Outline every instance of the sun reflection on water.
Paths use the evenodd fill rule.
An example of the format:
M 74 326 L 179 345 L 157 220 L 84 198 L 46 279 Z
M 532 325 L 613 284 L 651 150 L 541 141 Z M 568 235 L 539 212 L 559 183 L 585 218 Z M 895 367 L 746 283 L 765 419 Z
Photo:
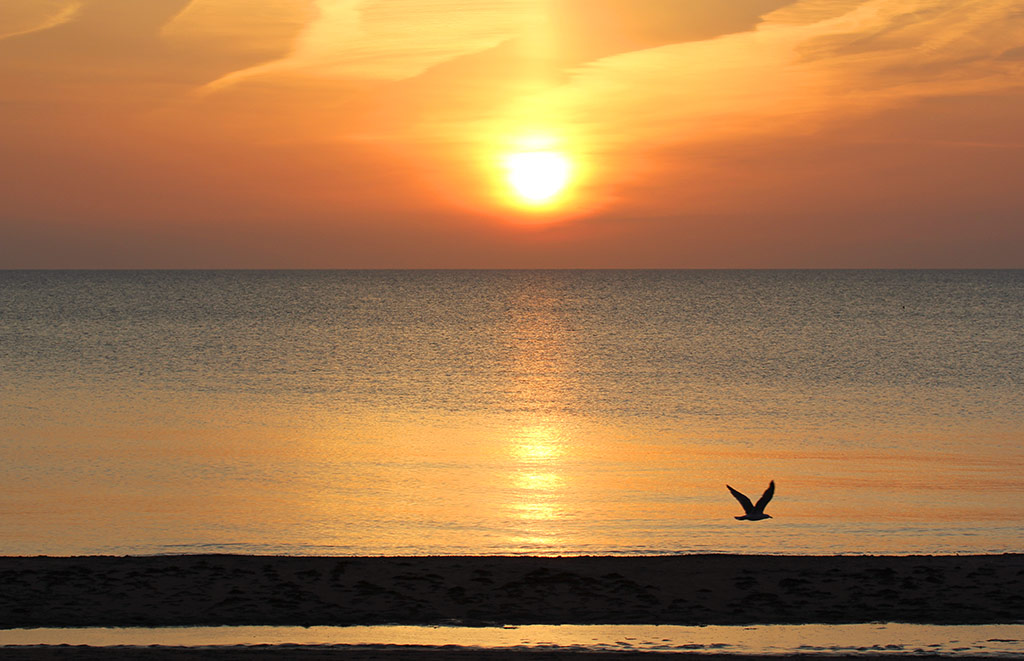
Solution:
M 525 550 L 534 549 L 539 546 L 550 547 L 565 543 L 560 530 L 562 521 L 566 516 L 567 479 L 563 467 L 567 448 L 563 437 L 555 428 L 544 426 L 524 428 L 508 441 L 509 468 L 507 512 L 515 529 L 511 533 L 512 542 L 521 546 Z
M 535 465 L 557 460 L 563 455 L 565 450 L 562 439 L 556 431 L 547 427 L 535 427 L 523 430 L 510 442 L 510 452 L 513 458 L 523 464 L 531 464 Z

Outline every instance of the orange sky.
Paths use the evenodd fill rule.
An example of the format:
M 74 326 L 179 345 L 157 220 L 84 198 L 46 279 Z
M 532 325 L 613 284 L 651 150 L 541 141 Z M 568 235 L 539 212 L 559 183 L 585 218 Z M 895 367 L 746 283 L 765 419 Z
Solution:
M 1024 267 L 1024 10 L 1016 0 L 262 0 L 3 0 L 0 17 L 0 268 L 785 267 Z

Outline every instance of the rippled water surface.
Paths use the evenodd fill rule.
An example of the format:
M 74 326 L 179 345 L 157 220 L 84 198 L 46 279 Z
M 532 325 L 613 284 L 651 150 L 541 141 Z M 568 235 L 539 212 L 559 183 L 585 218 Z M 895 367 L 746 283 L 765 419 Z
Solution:
M 729 271 L 340 272 L 0 272 L 0 554 L 232 552 L 318 554 L 670 553 L 692 551 L 779 553 L 923 553 L 1020 551 L 1024 540 L 1024 272 Z M 771 478 L 779 484 L 768 522 L 733 521 L 739 509 L 725 482 L 756 498 Z

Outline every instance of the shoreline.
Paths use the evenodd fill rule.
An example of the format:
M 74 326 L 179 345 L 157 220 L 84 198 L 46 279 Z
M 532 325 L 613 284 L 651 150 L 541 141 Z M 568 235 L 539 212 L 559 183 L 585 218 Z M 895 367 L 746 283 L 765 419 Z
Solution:
M 951 656 L 920 654 L 812 654 L 754 655 L 719 653 L 545 650 L 493 650 L 448 648 L 442 649 L 409 648 L 397 646 L 389 648 L 357 648 L 343 649 L 322 647 L 268 646 L 212 648 L 203 649 L 176 647 L 137 647 L 107 648 L 80 646 L 40 647 L 0 648 L 13 656 L 4 657 L 24 661 L 50 661 L 71 659 L 75 661 L 108 661 L 122 659 L 137 661 L 193 661 L 204 659 L 215 661 L 258 661 L 264 659 L 310 661 L 401 661 L 409 659 L 416 661 L 554 661 L 569 659 L 584 661 L 646 661 L 668 657 L 675 661 L 781 661 L 785 659 L 798 659 L 804 661 L 883 661 L 896 658 L 912 658 L 916 661 L 989 661 L 1002 658 L 1015 659 L 1020 657 L 976 656 Z
M 929 624 L 1003 624 L 1024 622 L 1024 554 L 953 556 L 777 556 L 712 555 L 535 557 L 519 556 L 346 557 L 203 555 L 166 556 L 0 557 L 0 628 L 119 626 L 278 625 L 283 626 L 407 624 L 476 626 L 514 624 L 834 624 L 884 621 Z
M 1016 659 L 1020 657 L 976 656 L 955 656 L 889 653 L 885 654 L 828 654 L 742 655 L 721 653 L 534 650 L 425 649 L 421 648 L 341 649 L 283 646 L 236 647 L 200 649 L 167 647 L 123 648 L 102 648 L 78 646 L 0 648 L 12 656 L 4 657 L 21 661 L 110 661 L 122 659 L 137 661 L 259 661 L 264 659 L 310 661 L 444 661 L 557 661 L 568 659 L 583 661 L 647 661 L 668 657 L 675 661 L 781 661 L 785 659 L 797 659 L 803 661 L 882 661 L 899 658 L 912 658 L 916 661 L 989 661 L 1002 658 Z

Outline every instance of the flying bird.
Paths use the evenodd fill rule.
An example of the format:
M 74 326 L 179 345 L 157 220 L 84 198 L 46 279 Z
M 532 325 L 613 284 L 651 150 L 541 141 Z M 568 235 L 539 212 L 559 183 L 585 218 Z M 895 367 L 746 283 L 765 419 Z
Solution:
M 750 499 L 742 493 L 734 489 L 730 486 L 726 485 L 731 494 L 737 499 L 743 508 L 745 513 L 743 516 L 736 516 L 735 519 L 739 520 L 756 521 L 771 518 L 771 516 L 764 513 L 765 507 L 773 497 L 775 488 L 774 480 L 773 479 L 756 504 L 752 504 Z

